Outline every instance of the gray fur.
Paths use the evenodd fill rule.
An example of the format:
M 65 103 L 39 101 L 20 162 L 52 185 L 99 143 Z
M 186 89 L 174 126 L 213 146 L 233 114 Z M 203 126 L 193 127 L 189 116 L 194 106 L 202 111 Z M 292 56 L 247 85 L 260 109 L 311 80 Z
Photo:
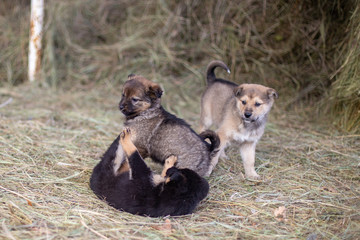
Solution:
M 165 159 L 172 155 L 177 156 L 178 160 L 176 166 L 179 168 L 188 168 L 195 171 L 201 176 L 205 176 L 208 171 L 210 163 L 210 153 L 206 142 L 200 138 L 197 134 L 179 119 L 175 118 L 160 107 L 159 108 L 151 109 L 142 112 L 140 116 L 134 118 L 126 121 L 124 125 L 135 132 L 136 138 L 133 140 L 143 157 L 149 157 L 155 161 L 162 163 L 164 163 Z
M 172 155 L 177 157 L 176 167 L 181 168 L 188 168 L 196 172 L 201 176 L 209 176 L 211 158 L 216 155 L 220 142 L 216 133 L 212 131 L 207 131 L 199 135 L 191 129 L 189 125 L 183 120 L 167 112 L 161 105 L 160 101 L 162 90 L 157 84 L 150 81 L 141 76 L 132 75 L 124 85 L 123 96 L 119 104 L 119 108 L 126 117 L 124 126 L 130 128 L 132 133 L 132 140 L 134 144 L 143 158 L 149 157 L 153 160 L 163 164 L 166 159 Z M 114 171 L 116 172 L 118 167 L 124 159 L 124 154 L 118 148 L 117 157 L 114 162 Z M 210 140 L 211 144 L 205 141 L 206 137 Z

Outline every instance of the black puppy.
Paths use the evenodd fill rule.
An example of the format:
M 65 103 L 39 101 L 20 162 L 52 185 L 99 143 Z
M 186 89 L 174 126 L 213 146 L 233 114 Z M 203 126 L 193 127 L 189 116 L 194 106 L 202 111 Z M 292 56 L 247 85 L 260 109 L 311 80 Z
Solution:
M 94 169 L 90 181 L 90 187 L 98 197 L 105 200 L 112 206 L 118 209 L 134 214 L 153 217 L 172 215 L 172 216 L 188 214 L 192 212 L 200 201 L 206 197 L 209 189 L 208 182 L 193 171 L 189 169 L 179 169 L 172 166 L 176 162 L 176 157 L 169 157 L 165 163 L 162 176 L 154 174 L 147 166 L 140 155 L 137 149 L 131 140 L 131 133 L 129 128 L 126 128 L 112 144 L 103 156 L 100 162 Z M 116 152 L 119 146 L 119 140 L 126 156 L 126 161 L 124 161 L 118 170 L 114 172 L 114 160 L 116 157 Z

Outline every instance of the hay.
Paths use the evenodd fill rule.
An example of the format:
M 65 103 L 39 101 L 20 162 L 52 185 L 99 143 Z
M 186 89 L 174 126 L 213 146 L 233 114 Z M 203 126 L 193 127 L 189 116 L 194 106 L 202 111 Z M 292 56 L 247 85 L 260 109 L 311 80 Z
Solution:
M 141 239 L 145 238 L 198 239 L 280 239 L 304 239 L 311 236 L 321 239 L 359 239 L 360 217 L 359 185 L 360 167 L 360 135 L 341 135 L 333 129 L 328 129 L 326 125 L 314 126 L 294 112 L 288 112 L 286 118 L 276 104 L 263 138 L 258 146 L 256 168 L 265 179 L 261 181 L 245 181 L 240 173 L 243 169 L 239 154 L 235 147 L 228 150 L 229 161 L 220 161 L 209 180 L 211 187 L 210 194 L 190 216 L 151 219 L 124 213 L 110 207 L 95 196 L 89 188 L 88 183 L 92 169 L 122 127 L 121 115 L 117 109 L 119 87 L 100 85 L 90 89 L 67 91 L 46 89 L 22 85 L 0 94 L 0 103 L 12 96 L 13 101 L 0 110 L 0 202 L 1 228 L 0 237 L 15 239 L 69 238 L 82 239 Z M 198 103 L 182 109 L 183 116 L 189 120 L 198 115 L 199 97 L 194 98 Z M 274 214 L 281 207 L 285 207 L 285 212 Z M 197 126 L 198 118 L 189 122 Z
M 176 3 L 169 3 L 162 1 L 135 2 L 131 1 L 108 1 L 77 0 L 73 1 L 47 1 L 46 6 L 46 16 L 42 70 L 39 78 L 42 84 L 69 89 L 75 86 L 104 82 L 115 85 L 123 82 L 127 75 L 135 72 L 164 83 L 166 89 L 183 84 L 189 79 L 199 85 L 204 83 L 203 70 L 211 59 L 221 59 L 228 63 L 232 73 L 229 78 L 238 83 L 246 82 L 261 83 L 277 89 L 289 109 L 294 103 L 317 105 L 322 100 L 333 99 L 335 122 L 344 122 L 349 118 L 349 123 L 344 127 L 348 130 L 356 129 L 358 118 L 357 103 L 348 102 L 355 106 L 344 113 L 342 97 L 337 97 L 345 79 L 355 86 L 358 79 L 356 75 L 352 75 L 358 65 L 355 61 L 351 67 L 343 68 L 352 59 L 358 59 L 357 47 L 351 45 L 357 38 L 351 34 L 359 22 L 355 13 L 352 18 L 352 11 L 358 11 L 359 0 L 345 1 L 320 0 L 298 2 L 281 0 L 271 1 L 256 0 L 248 1 L 188 1 Z M 6 0 L 0 8 L 1 15 L 0 56 L 0 86 L 16 85 L 26 81 L 29 7 L 28 1 L 20 0 L 14 1 Z M 350 90 L 354 98 L 358 96 L 356 91 Z
M 354 9 L 351 19 L 351 23 L 348 29 L 348 38 L 343 51 L 346 52 L 342 65 L 334 75 L 338 75 L 336 79 L 332 84 L 329 95 L 325 100 L 329 107 L 334 120 L 337 125 L 349 132 L 360 133 L 360 23 L 360 8 L 358 4 L 358 7 Z
M 22 83 L 27 77 L 27 52 L 29 37 L 29 26 L 30 12 L 29 1 L 23 0 L 18 0 L 10 1 L 6 0 L 1 2 L 0 9 L 0 74 L 0 86 L 5 85 L 3 84 L 16 85 Z

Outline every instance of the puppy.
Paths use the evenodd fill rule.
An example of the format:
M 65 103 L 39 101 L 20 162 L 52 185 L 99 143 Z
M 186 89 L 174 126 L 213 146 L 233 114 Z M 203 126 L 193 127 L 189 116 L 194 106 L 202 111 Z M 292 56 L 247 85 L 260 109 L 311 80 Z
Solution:
M 209 170 L 211 158 L 215 156 L 220 143 L 218 136 L 212 131 L 205 131 L 199 135 L 195 133 L 185 121 L 165 111 L 161 105 L 161 97 L 163 92 L 159 85 L 140 76 L 131 74 L 128 78 L 128 81 L 124 84 L 122 96 L 119 106 L 120 111 L 125 115 L 126 119 L 124 126 L 130 128 L 132 132 L 132 140 L 143 158 L 149 157 L 153 160 L 163 164 L 165 160 L 172 155 L 177 156 L 177 168 L 187 168 L 195 171 L 201 176 L 208 176 L 211 172 Z M 116 152 L 116 158 L 114 162 L 116 171 L 124 160 L 124 155 L 122 149 L 118 148 Z M 210 139 L 210 144 L 204 139 Z
M 162 176 L 156 175 L 148 168 L 131 140 L 131 131 L 126 127 L 105 153 L 100 162 L 94 169 L 90 181 L 90 187 L 98 197 L 105 200 L 112 206 L 118 209 L 134 214 L 153 217 L 165 216 L 169 215 L 173 216 L 189 214 L 193 212 L 198 203 L 207 196 L 209 188 L 208 182 L 193 171 L 189 169 L 179 169 L 173 166 L 176 161 L 176 157 L 171 156 L 166 160 Z M 115 152 L 121 146 L 127 160 L 122 163 L 119 170 L 117 169 L 117 174 L 114 173 L 114 161 L 116 157 Z
M 245 174 L 246 178 L 256 179 L 260 177 L 256 172 L 254 167 L 255 159 L 255 148 L 257 143 L 263 134 L 268 115 L 275 98 L 279 98 L 277 92 L 271 88 L 256 84 L 243 84 L 239 85 L 223 79 L 216 78 L 214 71 L 216 67 L 220 67 L 230 72 L 228 67 L 222 61 L 212 61 L 207 68 L 207 87 L 201 99 L 201 109 L 200 130 L 208 129 L 212 124 L 217 128 L 216 132 L 220 139 L 220 150 L 216 156 L 212 159 L 210 173 L 217 163 L 220 156 L 225 157 L 224 149 L 228 146 L 230 142 L 234 141 L 240 143 L 240 153 L 244 164 Z

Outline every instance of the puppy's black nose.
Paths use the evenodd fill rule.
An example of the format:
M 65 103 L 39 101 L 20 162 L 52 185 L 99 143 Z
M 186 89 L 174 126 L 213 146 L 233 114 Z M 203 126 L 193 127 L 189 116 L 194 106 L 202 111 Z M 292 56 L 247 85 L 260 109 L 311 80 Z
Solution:
M 247 118 L 251 117 L 252 113 L 250 112 L 245 112 L 244 116 Z
M 124 108 L 124 106 L 123 105 L 119 105 L 119 109 L 122 111 Z

